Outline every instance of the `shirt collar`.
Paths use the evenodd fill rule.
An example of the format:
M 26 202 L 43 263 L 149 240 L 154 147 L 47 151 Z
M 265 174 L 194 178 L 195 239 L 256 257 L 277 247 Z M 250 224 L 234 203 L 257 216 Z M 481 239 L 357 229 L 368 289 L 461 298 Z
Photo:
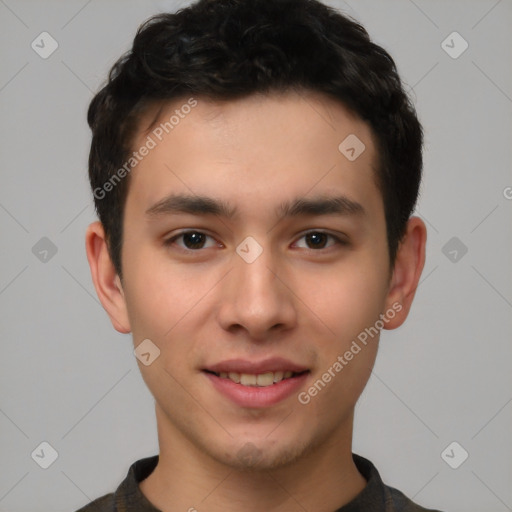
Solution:
M 158 454 L 150 457 L 144 458 L 137 461 L 130 466 L 127 476 L 124 481 L 120 484 L 114 495 L 115 508 L 115 512 L 127 512 L 133 510 L 140 512 L 160 512 L 145 496 L 140 489 L 139 483 L 150 475 L 155 468 L 159 459 Z
M 356 454 L 352 454 L 354 462 L 358 470 L 367 481 L 365 488 L 351 501 L 334 512 L 361 512 L 371 510 L 375 512 L 393 512 L 394 508 L 390 503 L 389 494 L 375 466 L 367 459 Z M 123 512 L 134 510 L 141 512 L 161 512 L 145 496 L 140 489 L 139 483 L 150 475 L 155 468 L 159 459 L 158 454 L 137 461 L 131 465 L 126 478 L 120 485 L 114 494 L 115 512 Z

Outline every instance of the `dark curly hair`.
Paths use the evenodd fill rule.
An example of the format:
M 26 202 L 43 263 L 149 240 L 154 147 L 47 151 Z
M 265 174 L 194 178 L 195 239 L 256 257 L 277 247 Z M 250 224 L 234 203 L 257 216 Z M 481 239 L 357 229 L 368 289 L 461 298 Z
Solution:
M 91 101 L 88 111 L 88 122 L 93 132 L 89 158 L 89 177 L 94 196 L 96 210 L 105 230 L 110 256 L 118 274 L 122 279 L 121 250 L 123 235 L 123 215 L 129 183 L 129 175 L 108 188 L 104 186 L 130 157 L 140 117 L 155 103 L 193 95 L 218 101 L 235 99 L 258 93 L 305 91 L 319 92 L 341 103 L 369 125 L 375 137 L 379 158 L 376 181 L 383 198 L 390 261 L 393 265 L 398 247 L 417 200 L 422 171 L 423 131 L 413 106 L 404 90 L 392 57 L 381 47 L 371 41 L 367 32 L 359 23 L 316 0 L 200 0 L 174 13 L 163 13 L 151 17 L 139 27 L 132 46 L 113 66 L 106 83 Z

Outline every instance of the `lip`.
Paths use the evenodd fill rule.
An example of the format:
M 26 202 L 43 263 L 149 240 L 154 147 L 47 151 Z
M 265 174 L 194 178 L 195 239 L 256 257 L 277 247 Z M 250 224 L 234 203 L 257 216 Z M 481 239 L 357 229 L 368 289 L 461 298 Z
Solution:
M 217 373 L 224 372 L 228 373 L 232 372 L 250 374 L 259 374 L 268 372 L 287 371 L 291 371 L 295 373 L 300 373 L 308 370 L 308 368 L 299 365 L 281 357 L 273 357 L 258 362 L 241 359 L 232 359 L 217 363 L 213 365 L 204 368 L 202 369 Z
M 250 386 L 246 386 L 236 383 L 228 378 L 222 378 L 214 374 L 203 370 L 203 374 L 208 378 L 216 390 L 240 407 L 251 408 L 261 408 L 270 407 L 282 401 L 298 391 L 304 384 L 310 373 L 309 371 L 300 374 L 265 387 Z

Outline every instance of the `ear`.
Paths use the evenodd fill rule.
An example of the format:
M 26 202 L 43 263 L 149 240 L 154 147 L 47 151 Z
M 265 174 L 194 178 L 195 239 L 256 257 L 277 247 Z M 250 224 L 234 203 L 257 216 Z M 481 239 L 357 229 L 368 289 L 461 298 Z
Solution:
M 425 261 L 426 238 L 427 236 L 425 223 L 417 217 L 411 217 L 408 222 L 405 235 L 399 245 L 388 292 L 386 299 L 386 311 L 390 309 L 397 313 L 386 322 L 384 328 L 387 329 L 394 329 L 402 325 L 409 313 L 423 268 Z
M 86 251 L 92 278 L 97 294 L 104 308 L 109 316 L 113 326 L 118 332 L 125 333 L 131 332 L 123 288 L 110 257 L 104 230 L 101 222 L 97 221 L 89 225 L 86 232 Z

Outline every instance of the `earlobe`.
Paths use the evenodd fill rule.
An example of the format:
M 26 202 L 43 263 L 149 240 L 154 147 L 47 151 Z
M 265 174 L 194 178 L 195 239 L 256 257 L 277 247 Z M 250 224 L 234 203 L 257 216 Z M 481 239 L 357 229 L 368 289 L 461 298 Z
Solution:
M 92 278 L 98 297 L 104 308 L 109 316 L 113 326 L 118 332 L 125 333 L 131 332 L 124 292 L 121 282 L 109 255 L 104 229 L 101 223 L 98 221 L 89 225 L 86 232 L 86 251 Z
M 393 329 L 398 327 L 403 324 L 409 313 L 424 265 L 425 261 L 426 237 L 426 227 L 423 221 L 417 217 L 411 217 L 407 224 L 406 232 L 399 246 L 394 266 L 393 273 L 386 301 L 386 311 L 392 309 L 397 312 L 385 325 L 385 329 Z

